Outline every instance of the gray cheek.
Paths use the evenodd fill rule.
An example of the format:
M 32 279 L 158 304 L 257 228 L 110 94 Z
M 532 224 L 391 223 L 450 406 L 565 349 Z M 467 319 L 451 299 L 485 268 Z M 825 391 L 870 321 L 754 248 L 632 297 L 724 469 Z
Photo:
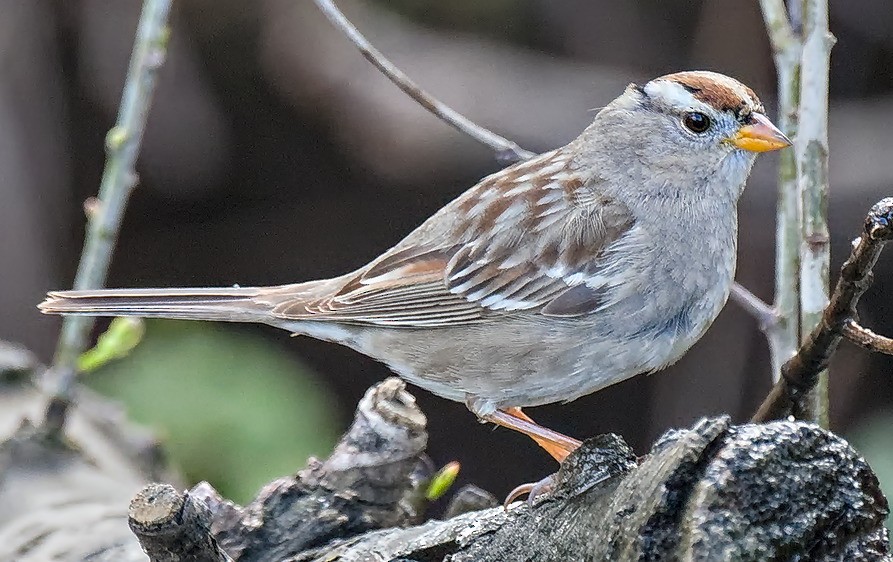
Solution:
M 741 150 L 734 150 L 723 162 L 722 173 L 730 178 L 731 185 L 740 185 L 742 189 L 750 173 L 752 167 L 756 159 L 756 154 L 754 153 Z

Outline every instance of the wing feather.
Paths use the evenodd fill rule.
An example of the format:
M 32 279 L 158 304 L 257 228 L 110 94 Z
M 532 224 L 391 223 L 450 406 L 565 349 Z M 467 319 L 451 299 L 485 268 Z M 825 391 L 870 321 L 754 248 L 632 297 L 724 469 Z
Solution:
M 605 250 L 633 226 L 633 218 L 623 205 L 599 192 L 597 180 L 581 178 L 570 168 L 568 156 L 556 150 L 488 177 L 450 204 L 389 251 L 365 267 L 345 277 L 343 283 L 324 295 L 302 296 L 281 301 L 274 309 L 274 314 L 286 319 L 317 320 L 394 327 L 429 327 L 452 326 L 484 321 L 489 315 L 534 309 L 548 316 L 573 316 L 591 313 L 600 306 L 602 294 L 596 282 Z

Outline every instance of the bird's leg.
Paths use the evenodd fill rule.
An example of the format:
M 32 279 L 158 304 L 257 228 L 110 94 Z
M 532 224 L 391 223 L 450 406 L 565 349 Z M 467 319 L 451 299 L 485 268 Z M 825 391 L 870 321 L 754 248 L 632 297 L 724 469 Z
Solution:
M 579 447 L 581 442 L 575 439 L 541 426 L 535 422 L 518 407 L 502 409 L 481 417 L 486 421 L 523 433 L 532 439 L 560 463 L 573 451 Z

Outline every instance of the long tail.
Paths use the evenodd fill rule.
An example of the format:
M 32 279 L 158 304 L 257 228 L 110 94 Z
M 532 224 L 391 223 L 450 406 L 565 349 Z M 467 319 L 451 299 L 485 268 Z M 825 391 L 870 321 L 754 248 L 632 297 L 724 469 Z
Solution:
M 204 288 L 146 289 L 116 289 L 49 292 L 45 301 L 38 305 L 41 312 L 48 314 L 66 314 L 104 316 L 136 316 L 154 318 L 246 322 L 270 322 L 272 303 L 265 298 L 257 299 L 263 289 L 255 287 L 235 288 Z

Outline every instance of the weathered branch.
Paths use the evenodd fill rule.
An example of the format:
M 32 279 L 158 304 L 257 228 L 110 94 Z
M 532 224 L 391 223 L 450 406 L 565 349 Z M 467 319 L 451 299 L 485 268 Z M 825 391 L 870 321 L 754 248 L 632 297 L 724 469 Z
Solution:
M 360 50 L 361 54 L 406 94 L 444 122 L 495 151 L 497 160 L 501 162 L 513 162 L 531 158 L 535 154 L 521 148 L 517 144 L 478 125 L 422 89 L 372 45 L 330 0 L 314 0 L 317 6 L 336 27 Z
M 231 558 L 221 549 L 210 531 L 211 524 L 210 513 L 206 505 L 189 496 L 181 496 L 172 486 L 165 484 L 151 484 L 140 491 L 131 502 L 128 515 L 129 526 L 135 535 L 139 538 L 142 548 L 153 562 L 231 562 Z
M 140 18 L 116 124 L 108 133 L 106 139 L 107 158 L 99 190 L 98 201 L 87 214 L 88 224 L 85 242 L 73 286 L 74 290 L 100 288 L 105 281 L 126 205 L 136 181 L 135 164 L 140 147 L 158 70 L 164 59 L 169 33 L 167 22 L 172 0 L 145 0 Z M 51 432 L 57 432 L 63 427 L 72 398 L 78 356 L 86 349 L 88 337 L 96 319 L 86 316 L 69 316 L 64 319 L 53 368 L 53 393 L 45 413 L 44 428 Z
M 146 562 L 146 557 L 127 525 L 127 505 L 135 490 L 152 479 L 177 483 L 179 478 L 167 468 L 159 442 L 144 429 L 136 427 L 125 418 L 119 406 L 84 389 L 78 389 L 78 399 L 71 409 L 64 439 L 48 438 L 45 432 L 28 422 L 27 418 L 40 410 L 46 399 L 39 384 L 44 368 L 25 350 L 0 341 L 0 561 L 36 562 L 50 560 L 105 562 Z
M 812 331 L 794 357 L 785 363 L 782 369 L 782 377 L 754 416 L 752 421 L 759 422 L 782 418 L 790 414 L 801 419 L 810 407 L 809 392 L 816 386 L 821 372 L 825 370 L 831 357 L 844 337 L 850 337 L 856 343 L 865 347 L 887 350 L 890 342 L 887 338 L 871 339 L 868 334 L 874 334 L 863 329 L 856 330 L 858 316 L 856 310 L 857 302 L 871 283 L 871 272 L 885 244 L 893 238 L 893 198 L 886 198 L 874 205 L 866 217 L 862 234 L 856 243 L 849 258 L 842 267 L 839 279 L 829 304 L 825 307 L 819 323 Z

